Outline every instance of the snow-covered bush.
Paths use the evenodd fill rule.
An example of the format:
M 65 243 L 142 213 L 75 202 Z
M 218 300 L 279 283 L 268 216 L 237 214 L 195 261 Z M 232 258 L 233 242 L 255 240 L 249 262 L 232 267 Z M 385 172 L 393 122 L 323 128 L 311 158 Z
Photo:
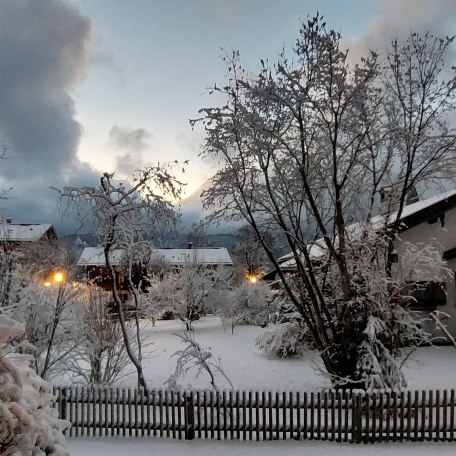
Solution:
M 40 275 L 24 276 L 23 282 L 14 292 L 14 301 L 8 307 L 3 309 L 3 314 L 23 324 L 25 329 L 25 334 L 30 343 L 35 346 L 35 371 L 43 378 L 50 379 L 58 370 L 62 363 L 70 354 L 78 342 L 79 338 L 77 327 L 75 323 L 74 305 L 78 290 L 66 279 L 60 283 L 44 282 Z
M 129 373 L 132 367 L 126 350 L 121 327 L 116 316 L 110 309 L 111 293 L 94 286 L 85 286 L 81 285 L 78 299 L 75 305 L 75 322 L 78 328 L 80 342 L 65 363 L 68 370 L 77 376 L 77 380 L 82 380 L 87 383 L 110 385 L 121 377 Z M 133 347 L 136 348 L 134 323 L 130 320 L 125 323 L 130 332 Z
M 200 264 L 195 260 L 181 266 L 179 270 L 167 274 L 162 278 L 155 276 L 151 278 L 151 285 L 147 294 L 143 295 L 148 304 L 147 315 L 156 315 L 162 311 L 170 311 L 185 324 L 187 330 L 192 330 L 192 323 L 197 320 L 209 310 L 216 306 L 220 293 L 226 293 L 231 287 L 232 275 L 230 270 L 225 268 L 212 269 Z
M 271 306 L 270 320 L 274 323 L 277 324 L 292 322 L 297 322 L 300 326 L 304 326 L 304 322 L 302 317 L 293 304 L 289 299 L 284 290 L 280 289 L 281 290 L 274 290 L 273 295 Z
M 221 380 L 232 388 L 234 387 L 228 377 L 225 373 L 221 365 L 221 359 L 214 356 L 210 347 L 204 348 L 196 341 L 193 333 L 187 333 L 181 334 L 176 334 L 186 346 L 185 349 L 176 351 L 172 356 L 177 358 L 177 362 L 175 371 L 165 383 L 170 389 L 180 389 L 178 380 L 183 377 L 191 370 L 196 371 L 196 378 L 204 373 L 208 375 L 210 386 L 215 390 L 219 389 L 216 382 Z M 191 384 L 186 386 L 191 389 Z
M 1 318 L 0 323 L 0 452 L 1 456 L 16 455 L 65 455 L 69 454 L 65 448 L 65 441 L 62 431 L 69 426 L 68 422 L 58 419 L 57 410 L 52 407 L 55 398 L 51 393 L 51 385 L 40 378 L 30 366 L 34 356 L 27 354 L 33 347 L 23 339 L 25 331 L 23 326 L 11 319 Z
M 236 325 L 243 324 L 266 325 L 269 318 L 269 302 L 272 297 L 269 286 L 264 282 L 260 282 L 253 284 L 244 282 L 238 286 L 234 288 L 219 299 L 220 313 L 224 328 L 230 328 L 232 334 Z
M 278 357 L 287 358 L 301 354 L 302 351 L 309 342 L 309 338 L 305 329 L 301 327 L 295 322 L 288 322 L 275 325 L 265 331 L 256 338 L 255 343 L 256 347 L 267 357 Z

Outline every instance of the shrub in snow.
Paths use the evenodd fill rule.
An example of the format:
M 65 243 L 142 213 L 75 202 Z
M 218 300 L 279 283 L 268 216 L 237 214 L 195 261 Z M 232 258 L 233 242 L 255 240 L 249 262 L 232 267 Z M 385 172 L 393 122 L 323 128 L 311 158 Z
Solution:
M 295 322 L 289 322 L 275 325 L 270 329 L 266 330 L 256 338 L 255 343 L 256 347 L 267 357 L 281 357 L 286 358 L 299 355 L 308 342 L 308 337 L 306 334 L 306 330 L 302 328 Z
M 77 376 L 77 380 L 92 384 L 92 383 L 110 385 L 115 381 L 129 373 L 131 366 L 130 360 L 126 351 L 122 330 L 116 317 L 109 308 L 112 294 L 95 286 L 80 286 L 79 300 L 75 303 L 76 315 L 75 323 L 78 327 L 80 342 L 65 363 L 66 368 Z M 135 336 L 135 324 L 131 320 L 126 322 L 133 348 L 137 348 Z
M 148 303 L 146 313 L 156 315 L 161 311 L 170 311 L 185 324 L 188 331 L 193 329 L 192 323 L 198 320 L 209 309 L 213 308 L 221 293 L 225 293 L 231 288 L 232 274 L 230 270 L 225 268 L 212 269 L 198 263 L 196 259 L 181 266 L 178 272 L 169 273 L 162 278 L 156 276 L 151 278 L 149 291 L 144 297 Z
M 296 309 L 296 308 L 289 299 L 285 292 L 282 290 L 277 290 L 273 292 L 273 310 L 270 316 L 271 322 L 278 324 L 291 322 L 295 322 L 299 324 L 299 326 L 304 326 L 304 322 L 302 317 Z
M 269 316 L 269 301 L 271 298 L 271 292 L 268 285 L 264 282 L 260 282 L 255 284 L 243 283 L 224 295 L 226 296 L 221 295 L 219 300 L 220 306 L 220 312 L 223 325 L 225 329 L 229 327 L 232 334 L 236 325 L 249 324 L 260 325 L 267 324 Z
M 66 280 L 59 284 L 54 283 L 44 287 L 42 278 L 38 275 L 27 276 L 23 274 L 25 283 L 15 291 L 15 302 L 5 309 L 3 313 L 24 325 L 26 338 L 35 348 L 35 369 L 39 376 L 49 380 L 62 369 L 62 364 L 71 354 L 76 345 L 79 338 L 78 329 L 75 323 L 74 304 L 79 290 Z
M 10 319 L 2 318 L 0 322 L 0 452 L 1 456 L 16 455 L 42 455 L 49 454 L 57 456 L 69 454 L 65 448 L 65 441 L 62 431 L 69 426 L 68 422 L 58 419 L 58 412 L 51 407 L 55 399 L 51 392 L 51 386 L 36 374 L 30 365 L 34 357 L 26 353 L 33 347 L 23 339 L 24 329 L 22 325 Z
M 216 382 L 217 377 L 223 379 L 233 390 L 233 385 L 224 371 L 222 367 L 220 358 L 215 358 L 211 351 L 211 348 L 202 348 L 192 333 L 185 333 L 183 334 L 176 334 L 186 346 L 185 349 L 176 351 L 172 356 L 177 357 L 177 363 L 175 371 L 165 383 L 172 389 L 179 389 L 178 380 L 191 370 L 196 370 L 196 377 L 203 373 L 207 374 L 209 378 L 209 383 L 212 388 L 216 390 L 218 389 Z M 190 389 L 193 387 L 188 385 Z

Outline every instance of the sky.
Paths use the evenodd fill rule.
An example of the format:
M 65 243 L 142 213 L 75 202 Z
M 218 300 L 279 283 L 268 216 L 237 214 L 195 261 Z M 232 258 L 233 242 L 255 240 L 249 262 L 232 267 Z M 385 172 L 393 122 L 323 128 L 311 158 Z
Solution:
M 291 49 L 297 37 L 301 21 L 319 11 L 325 18 L 329 27 L 341 32 L 346 45 L 354 56 L 362 55 L 368 47 L 383 50 L 393 37 L 402 37 L 413 31 L 429 31 L 448 36 L 456 31 L 456 0 L 448 0 L 87 0 L 0 0 L 0 144 L 6 148 L 5 158 L 0 162 L 0 189 L 8 190 L 0 202 L 0 216 L 21 223 L 55 223 L 60 232 L 69 232 L 75 226 L 61 218 L 58 208 L 59 194 L 48 187 L 97 185 L 102 172 L 114 172 L 122 180 L 132 171 L 147 165 L 177 160 L 190 160 L 185 173 L 177 176 L 186 183 L 186 195 L 196 192 L 214 172 L 214 164 L 203 160 L 198 156 L 204 135 L 201 129 L 191 130 L 189 119 L 198 117 L 199 108 L 221 104 L 221 100 L 209 95 L 207 88 L 213 83 L 224 83 L 226 71 L 221 55 L 239 49 L 243 65 L 255 74 L 260 59 L 274 59 L 283 47 Z

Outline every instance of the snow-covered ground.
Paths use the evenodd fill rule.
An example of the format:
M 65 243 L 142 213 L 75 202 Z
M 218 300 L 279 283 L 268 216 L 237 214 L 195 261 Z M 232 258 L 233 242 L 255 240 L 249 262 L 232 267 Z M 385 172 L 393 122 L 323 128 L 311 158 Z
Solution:
M 145 456 L 163 455 L 176 456 L 230 456 L 234 455 L 253 456 L 260 454 L 264 456 L 274 456 L 279 454 L 283 456 L 334 456 L 431 456 L 435 455 L 444 456 L 453 456 L 455 452 L 455 443 L 431 443 L 431 442 L 358 445 L 354 444 L 307 441 L 244 442 L 236 441 L 207 441 L 203 440 L 185 441 L 143 438 L 131 438 L 123 439 L 113 438 L 99 438 L 71 439 L 68 443 L 71 456 L 85 456 L 89 455 L 106 456 L 122 456 L 126 455 Z
M 202 456 L 216 454 L 220 456 L 239 454 L 247 456 L 257 454 L 291 456 L 304 454 L 349 456 L 364 455 L 388 455 L 419 456 L 438 454 L 442 456 L 453 455 L 455 451 L 455 443 L 410 443 L 359 445 L 304 441 L 266 442 L 254 442 L 195 440 L 190 442 L 153 438 L 123 438 L 109 437 L 101 438 L 69 439 L 68 445 L 72 456 L 92 454 L 115 456 L 129 454 L 137 456 L 169 454 L 175 456 Z M 222 367 L 236 389 L 247 390 L 311 390 L 329 386 L 329 382 L 320 371 L 321 362 L 317 353 L 309 351 L 300 359 L 268 359 L 261 355 L 254 343 L 256 336 L 266 329 L 250 326 L 236 326 L 234 335 L 224 332 L 218 317 L 206 317 L 194 325 L 195 340 L 203 347 L 210 350 L 216 358 L 220 358 Z M 405 373 L 411 389 L 422 389 L 451 388 L 455 386 L 456 370 L 456 349 L 452 347 L 429 347 L 417 350 L 409 356 L 405 365 Z M 146 346 L 145 375 L 150 388 L 160 388 L 174 370 L 177 361 L 171 356 L 176 350 L 183 349 L 184 345 L 175 334 L 184 330 L 178 321 L 158 321 L 154 328 L 148 321 L 142 334 L 148 342 Z M 189 371 L 180 385 L 198 388 L 208 388 L 208 378 L 202 374 L 195 378 L 196 371 Z M 135 386 L 136 378 L 133 374 L 117 382 L 121 385 Z M 219 388 L 227 385 L 219 377 Z
M 224 332 L 219 318 L 210 316 L 202 319 L 194 324 L 194 336 L 202 348 L 210 349 L 215 358 L 219 358 L 224 371 L 237 390 L 276 390 L 280 391 L 321 389 L 330 386 L 330 382 L 324 375 L 321 369 L 321 361 L 317 353 L 313 351 L 306 352 L 303 357 L 292 359 L 269 359 L 264 357 L 255 346 L 255 338 L 263 331 L 268 330 L 255 326 L 237 326 L 234 331 L 234 335 Z M 158 321 L 154 328 L 150 322 L 145 322 L 143 337 L 146 342 L 144 367 L 147 383 L 150 388 L 163 388 L 165 382 L 174 371 L 176 364 L 176 358 L 171 356 L 178 350 L 186 347 L 175 334 L 183 331 L 183 326 L 178 320 L 173 321 Z M 404 370 L 410 389 L 423 389 L 450 388 L 456 386 L 456 347 L 428 347 L 417 350 L 409 356 Z M 194 370 L 189 372 L 180 382 L 183 387 L 204 388 L 209 387 L 207 375 L 203 374 L 196 378 Z M 135 386 L 136 377 L 134 373 L 118 381 L 118 385 Z M 223 389 L 228 386 L 220 376 L 218 386 Z

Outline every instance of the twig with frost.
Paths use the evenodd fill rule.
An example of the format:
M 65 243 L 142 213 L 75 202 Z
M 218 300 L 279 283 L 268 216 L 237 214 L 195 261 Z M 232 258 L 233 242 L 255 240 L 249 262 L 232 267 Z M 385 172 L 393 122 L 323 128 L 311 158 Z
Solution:
M 172 389 L 178 389 L 177 382 L 178 378 L 184 375 L 193 368 L 197 369 L 196 378 L 204 371 L 209 375 L 210 379 L 209 383 L 214 390 L 218 389 L 215 381 L 217 373 L 224 377 L 232 389 L 234 389 L 233 385 L 221 366 L 220 358 L 216 359 L 210 350 L 201 347 L 192 333 L 186 333 L 182 334 L 175 334 L 186 345 L 185 349 L 176 351 L 172 356 L 177 357 L 177 363 L 175 371 L 165 383 Z
M 455 338 L 449 331 L 446 324 L 441 320 L 442 317 L 447 318 L 451 317 L 450 316 L 449 314 L 436 310 L 430 313 L 431 318 L 435 321 L 436 325 L 445 335 L 452 344 L 456 347 L 456 340 Z

